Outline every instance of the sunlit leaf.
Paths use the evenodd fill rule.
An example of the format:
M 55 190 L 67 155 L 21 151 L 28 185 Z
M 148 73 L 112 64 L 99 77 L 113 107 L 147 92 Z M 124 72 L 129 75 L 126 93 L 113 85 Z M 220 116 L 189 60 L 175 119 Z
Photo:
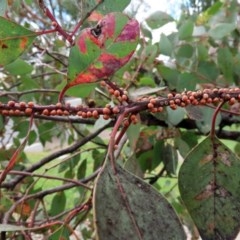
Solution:
M 239 201 L 240 191 L 239 185 L 240 179 L 239 171 L 240 167 L 240 160 L 223 144 L 215 137 L 213 139 L 209 136 L 192 150 L 186 158 L 180 170 L 179 177 L 179 187 L 181 196 L 201 235 L 202 239 L 234 239 L 238 233 L 240 228 L 240 199 Z
M 170 204 L 153 188 L 142 180 L 123 169 L 116 163 L 116 169 L 117 173 L 115 173 L 109 161 L 105 165 L 97 180 L 94 193 L 94 215 L 96 227 L 96 232 L 99 240 L 107 239 L 116 240 L 121 236 L 121 239 L 130 239 L 134 240 L 141 239 L 151 240 L 172 239 L 186 239 L 184 232 L 178 218 Z
M 19 57 L 28 46 L 32 43 L 34 39 L 37 35 L 37 33 L 31 31 L 9 20 L 2 17 L 0 17 L 0 66 L 3 66 L 10 63 Z

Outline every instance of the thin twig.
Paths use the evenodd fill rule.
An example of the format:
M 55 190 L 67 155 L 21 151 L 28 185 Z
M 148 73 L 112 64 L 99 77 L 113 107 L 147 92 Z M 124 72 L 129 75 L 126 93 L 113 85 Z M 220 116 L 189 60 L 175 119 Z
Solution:
M 110 124 L 106 125 L 94 132 L 95 133 L 90 134 L 83 139 L 78 141 L 72 145 L 64 149 L 62 149 L 53 153 L 34 164 L 24 170 L 26 172 L 33 172 L 46 164 L 59 157 L 65 154 L 68 154 L 73 152 L 77 150 L 77 149 L 85 144 L 90 141 L 97 136 L 104 130 L 110 126 L 108 125 Z M 1 187 L 4 188 L 9 188 L 13 189 L 17 184 L 25 178 L 25 176 L 18 176 L 13 180 L 9 182 L 5 183 L 2 183 Z
M 74 183 L 70 183 L 60 186 L 50 189 L 44 190 L 36 193 L 25 196 L 22 198 L 16 201 L 11 207 L 5 214 L 3 219 L 3 223 L 8 223 L 10 217 L 18 205 L 30 199 L 41 199 L 45 197 L 47 195 L 52 194 L 57 192 L 61 192 L 68 189 L 75 187 L 77 185 Z M 99 173 L 100 171 L 100 167 L 99 169 L 89 176 L 81 180 L 78 181 L 82 183 L 84 183 L 83 184 L 88 182 L 95 178 Z

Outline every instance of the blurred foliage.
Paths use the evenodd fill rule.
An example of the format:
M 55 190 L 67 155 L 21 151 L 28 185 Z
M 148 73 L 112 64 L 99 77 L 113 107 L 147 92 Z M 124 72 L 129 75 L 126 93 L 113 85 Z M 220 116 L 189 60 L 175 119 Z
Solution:
M 219 1 L 220 0 L 189 0 L 186 7 L 191 8 L 191 11 L 193 8 L 193 11 L 199 14 L 200 13 L 205 11 L 213 5 Z
M 159 11 L 152 14 L 145 19 L 141 19 L 141 29 L 142 35 L 135 56 L 111 78 L 115 82 L 121 87 L 127 89 L 132 99 L 142 98 L 146 96 L 167 96 L 167 94 L 191 90 L 202 90 L 206 88 L 227 88 L 239 86 L 240 82 L 239 18 L 240 6 L 237 0 L 228 0 L 224 1 L 190 1 L 190 6 L 195 12 L 192 16 L 183 11 L 178 21 L 167 13 Z M 118 161 L 126 169 L 150 183 L 167 198 L 184 224 L 190 229 L 192 234 L 197 236 L 194 226 L 181 200 L 177 186 L 177 177 L 182 160 L 202 139 L 211 130 L 212 109 L 205 107 L 192 107 L 173 111 L 168 107 L 161 113 L 154 114 L 147 112 L 140 113 L 140 122 L 127 130 L 127 141 L 118 157 Z M 108 123 L 101 118 L 96 121 L 90 121 L 84 124 L 36 119 L 29 138 L 29 145 L 40 143 L 50 160 L 45 164 L 40 165 L 45 156 L 40 159 L 31 158 L 31 154 L 22 154 L 15 169 L 20 171 L 35 164 L 40 164 L 33 173 L 76 179 L 85 179 L 103 164 L 109 140 L 110 127 L 95 138 L 62 156 L 60 151 L 83 140 L 92 133 Z M 32 101 L 40 105 L 48 105 L 57 103 L 59 91 L 65 82 L 68 63 L 69 45 L 58 34 L 46 34 L 36 38 L 31 46 L 16 60 L 0 69 L 0 101 L 5 103 L 10 100 L 27 102 Z M 43 224 L 48 217 L 62 220 L 60 226 L 50 226 L 39 232 L 47 236 L 51 235 L 51 239 L 65 239 L 72 233 L 69 229 L 76 229 L 77 233 L 85 239 L 94 238 L 94 226 L 92 210 L 80 212 L 68 223 L 70 228 L 64 225 L 64 217 L 71 211 L 80 209 L 80 205 L 90 198 L 90 191 L 82 187 L 75 186 L 69 190 L 52 193 L 36 200 L 38 204 L 35 219 Z M 0 14 L 33 31 L 49 30 L 52 24 L 39 7 L 37 1 L 27 0 L 23 1 L 1 1 Z M 23 117 L 0 116 L 0 169 L 4 168 L 11 155 L 26 135 L 29 120 Z M 10 207 L 9 201 L 15 202 L 25 194 L 32 194 L 61 186 L 66 182 L 48 179 L 39 181 L 39 176 L 28 176 L 13 189 L 3 189 L 0 205 L 0 219 Z M 96 2 L 90 1 L 46 1 L 46 4 L 64 29 L 68 32 L 72 31 L 78 22 Z M 109 97 L 108 91 L 99 84 L 86 96 L 86 90 L 78 92 L 84 105 L 90 102 L 93 106 L 102 107 L 107 104 L 118 105 L 116 99 Z M 231 140 L 233 131 L 238 130 L 240 118 L 229 113 L 221 113 L 216 122 L 219 136 Z M 34 201 L 26 201 L 23 207 L 25 214 L 12 216 L 11 221 L 25 220 L 36 206 Z M 153 38 L 155 29 L 172 25 L 175 30 L 168 34 L 162 32 L 159 39 Z M 237 102 L 234 106 L 225 106 L 226 110 L 239 111 L 240 106 Z M 239 156 L 239 148 L 231 141 L 231 150 Z M 85 21 L 81 27 L 94 26 L 95 22 Z M 119 12 L 119 5 L 112 4 L 110 10 Z M 10 183 L 17 176 L 11 175 L 7 179 Z M 93 187 L 93 182 L 89 181 L 88 186 Z M 67 100 L 76 100 L 68 96 Z M 227 124 L 234 128 L 226 128 Z

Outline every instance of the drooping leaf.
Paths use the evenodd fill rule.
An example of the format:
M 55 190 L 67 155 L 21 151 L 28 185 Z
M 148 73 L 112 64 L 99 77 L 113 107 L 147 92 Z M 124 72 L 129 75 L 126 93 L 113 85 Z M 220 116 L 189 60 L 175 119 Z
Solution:
M 80 179 L 84 178 L 86 174 L 87 166 L 87 161 L 85 158 L 81 163 L 79 167 L 78 166 L 77 174 L 77 178 Z
M 38 34 L 25 28 L 9 20 L 2 17 L 0 17 L 0 66 L 4 66 L 10 63 L 19 57 L 28 46 L 32 43 L 34 39 L 37 35 Z
M 176 174 L 177 166 L 177 161 L 178 157 L 177 154 L 177 150 L 172 145 L 167 143 L 164 147 L 162 153 L 163 157 L 163 161 L 166 171 L 168 175 L 175 174 Z
M 58 192 L 58 194 L 57 192 L 53 198 L 51 206 L 50 213 L 53 217 L 54 216 L 62 212 L 63 211 L 64 211 L 66 204 L 66 196 L 64 192 Z
M 240 228 L 240 202 L 239 198 L 240 194 L 240 190 L 239 186 L 240 178 L 239 172 L 240 166 L 240 160 L 221 142 L 216 137 L 212 138 L 209 136 L 190 152 L 186 158 L 180 170 L 179 177 L 179 188 L 181 195 L 181 197 L 185 204 L 200 233 L 202 239 L 234 239 L 238 233 Z
M 170 15 L 165 12 L 161 11 L 157 11 L 155 12 L 149 16 L 146 20 L 147 23 L 150 28 L 155 29 L 159 28 L 164 25 L 170 22 L 174 21 L 174 20 Z
M 170 204 L 156 190 L 139 178 L 133 175 L 120 167 L 120 165 L 116 164 L 116 172 L 115 174 L 109 160 L 105 165 L 97 180 L 94 192 L 94 215 L 96 227 L 96 232 L 99 240 L 106 239 L 116 240 L 120 238 L 123 239 L 130 239 L 134 240 L 141 239 L 149 240 L 174 239 L 185 239 L 185 234 L 175 213 Z
M 101 20 L 99 22 L 95 28 L 90 28 L 84 29 L 76 40 L 76 45 L 72 47 L 70 51 L 68 73 L 68 82 L 59 95 L 60 102 L 65 92 L 70 88 L 79 84 L 94 82 L 103 78 L 109 77 L 120 68 L 128 62 L 135 50 L 138 43 L 139 35 L 139 25 L 137 21 L 128 17 L 127 15 L 120 13 L 110 13 Z

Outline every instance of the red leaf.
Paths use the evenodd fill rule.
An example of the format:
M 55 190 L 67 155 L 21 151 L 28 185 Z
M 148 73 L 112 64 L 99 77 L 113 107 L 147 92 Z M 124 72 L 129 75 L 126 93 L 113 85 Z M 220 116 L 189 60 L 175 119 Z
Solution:
M 95 82 L 101 79 L 109 77 L 128 62 L 133 54 L 138 43 L 139 33 L 139 24 L 135 19 L 131 19 L 123 13 L 110 13 L 100 20 L 96 26 L 97 27 L 84 29 L 76 40 L 76 45 L 71 50 L 69 60 L 68 79 L 68 83 L 61 92 L 59 96 L 59 101 L 61 101 L 64 94 L 69 88 L 79 84 Z M 75 62 L 79 60 L 79 64 Z

